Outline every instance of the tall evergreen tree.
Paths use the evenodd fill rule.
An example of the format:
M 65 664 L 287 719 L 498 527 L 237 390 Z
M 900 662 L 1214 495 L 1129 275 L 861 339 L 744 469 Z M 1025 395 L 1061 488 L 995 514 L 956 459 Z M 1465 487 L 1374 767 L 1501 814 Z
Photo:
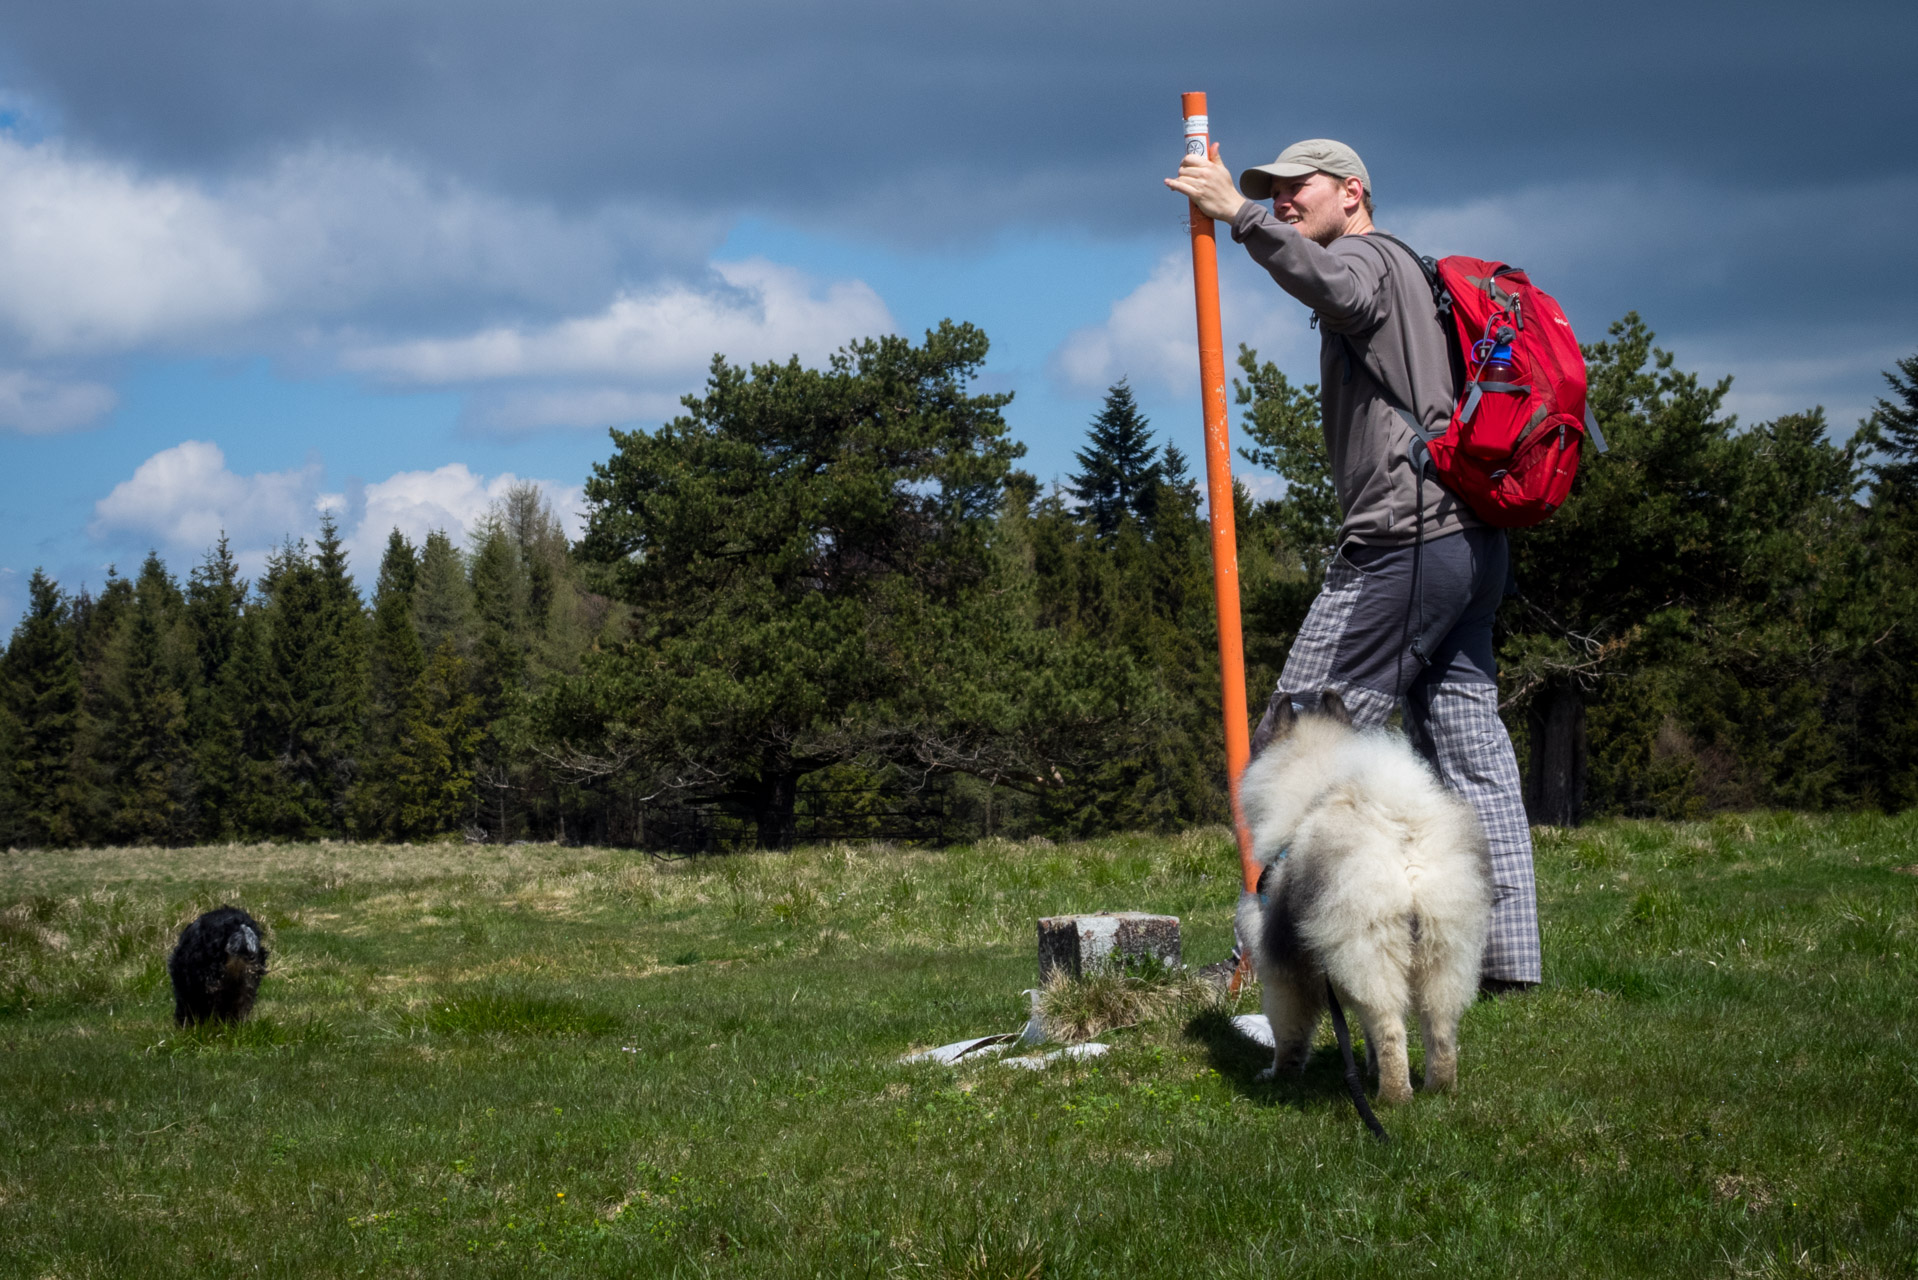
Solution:
M 485 720 L 490 723 L 502 716 L 508 696 L 522 684 L 532 640 L 529 584 L 520 544 L 513 536 L 497 508 L 478 523 L 470 539 L 468 575 L 476 623 L 472 656 L 472 677 Z
M 342 830 L 362 731 L 367 685 L 365 624 L 334 524 L 324 519 L 315 555 L 302 544 L 290 544 L 270 558 L 260 589 L 266 602 L 263 689 L 265 709 L 264 738 L 273 763 L 273 778 L 262 818 L 273 835 L 308 837 Z
M 470 653 L 474 637 L 474 608 L 463 557 L 444 530 L 431 530 L 422 545 L 413 588 L 413 620 L 424 652 L 430 654 L 444 641 L 451 640 L 457 653 L 463 656 Z
M 1090 522 L 1100 538 L 1110 538 L 1127 517 L 1150 525 L 1161 473 L 1147 420 L 1142 415 L 1125 379 L 1110 386 L 1101 410 L 1089 427 L 1089 447 L 1074 454 L 1083 470 L 1071 476 L 1067 489 L 1079 503 L 1080 514 Z
M 414 684 L 425 665 L 425 655 L 413 621 L 413 598 L 420 567 L 416 550 L 398 528 L 392 529 L 379 569 L 370 624 L 369 651 L 369 745 L 376 755 L 389 748 L 397 738 L 400 717 Z
M 112 840 L 117 806 L 113 733 L 115 685 L 118 655 L 115 649 L 126 616 L 133 606 L 133 584 L 110 565 L 99 595 L 93 596 L 83 589 L 74 597 L 72 607 L 75 653 L 79 663 L 82 693 L 72 774 L 78 840 L 92 842 Z
M 704 395 L 685 398 L 686 413 L 655 432 L 614 432 L 617 451 L 587 483 L 595 514 L 582 548 L 637 614 L 634 643 L 601 667 L 598 686 L 557 702 L 592 705 L 595 724 L 554 725 L 553 739 L 580 741 L 584 730 L 623 742 L 613 750 L 644 764 L 661 786 L 688 779 L 726 790 L 751 808 L 763 846 L 791 844 L 798 784 L 805 775 L 873 751 L 912 710 L 989 572 L 991 525 L 1017 445 L 1006 438 L 1002 408 L 1009 397 L 970 392 L 988 344 L 978 329 L 945 322 L 917 346 L 897 336 L 852 344 L 820 371 L 793 362 L 740 369 L 716 357 Z
M 1858 789 L 1862 798 L 1891 810 L 1918 804 L 1918 683 L 1911 675 L 1918 667 L 1918 355 L 1906 357 L 1884 375 L 1894 395 L 1880 401 L 1856 437 L 1861 447 L 1873 453 L 1867 468 L 1873 479 L 1870 510 L 1864 525 L 1867 588 L 1860 593 L 1863 616 L 1851 697 L 1857 714 L 1852 730 L 1858 750 Z
M 403 717 L 400 739 L 392 755 L 396 835 L 427 836 L 456 830 L 471 817 L 475 796 L 476 753 L 482 737 L 478 700 L 470 691 L 465 664 L 449 638 L 441 641 L 419 678 Z
M 1253 447 L 1239 450 L 1243 459 L 1280 477 L 1287 487 L 1270 514 L 1287 554 L 1297 558 L 1304 578 L 1315 592 L 1336 542 L 1343 515 L 1332 482 L 1316 384 L 1295 387 L 1273 362 L 1259 362 L 1256 352 L 1241 344 L 1237 363 L 1246 376 L 1244 382 L 1234 379 L 1235 401 L 1245 409 L 1243 427 Z
M 122 841 L 144 844 L 181 844 L 197 835 L 197 788 L 188 736 L 187 703 L 191 656 L 183 626 L 184 598 L 157 553 L 149 553 L 134 584 L 133 599 L 115 643 L 109 689 L 111 712 L 102 752 L 112 760 L 113 836 Z
M 1878 451 L 1878 458 L 1868 465 L 1875 481 L 1874 496 L 1877 501 L 1907 508 L 1918 507 L 1918 353 L 1898 360 L 1896 369 L 1883 374 L 1893 393 L 1892 399 L 1878 398 L 1873 413 L 1860 433 L 1864 443 Z
M 13 633 L 5 655 L 5 694 L 15 736 L 9 766 L 11 799 L 1 839 L 31 845 L 59 845 L 73 842 L 80 834 L 78 799 L 72 771 L 81 715 L 82 687 L 74 640 L 70 602 L 43 570 L 36 569 L 29 581 L 29 610 Z
M 327 809 L 327 829 L 338 833 L 348 826 L 348 806 L 357 771 L 365 726 L 368 692 L 367 619 L 333 515 L 322 514 L 313 560 L 319 591 L 317 668 L 312 674 L 315 691 L 315 732 L 321 755 L 321 785 Z
M 396 781 L 400 744 L 426 662 L 412 618 L 412 605 L 419 567 L 417 552 L 397 527 L 392 530 L 380 565 L 369 628 L 369 682 L 367 729 L 363 742 L 366 767 L 361 768 L 352 803 L 352 826 L 364 835 L 392 835 L 400 833 L 400 802 Z
M 192 572 L 186 589 L 185 620 L 192 640 L 197 673 L 190 686 L 187 710 L 188 736 L 194 757 L 199 800 L 199 824 L 203 839 L 230 838 L 245 830 L 248 787 L 253 775 L 245 731 L 253 701 L 250 632 L 254 621 L 245 613 L 249 586 L 241 577 L 224 531 Z

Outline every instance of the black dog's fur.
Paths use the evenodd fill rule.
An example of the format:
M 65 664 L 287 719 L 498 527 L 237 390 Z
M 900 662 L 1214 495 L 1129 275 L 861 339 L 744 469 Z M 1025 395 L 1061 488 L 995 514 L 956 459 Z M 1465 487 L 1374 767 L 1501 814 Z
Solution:
M 224 905 L 200 916 L 183 929 L 167 964 L 174 991 L 176 1023 L 184 1027 L 210 1019 L 232 1023 L 242 1021 L 251 1011 L 267 966 L 268 954 L 261 925 L 242 909 Z

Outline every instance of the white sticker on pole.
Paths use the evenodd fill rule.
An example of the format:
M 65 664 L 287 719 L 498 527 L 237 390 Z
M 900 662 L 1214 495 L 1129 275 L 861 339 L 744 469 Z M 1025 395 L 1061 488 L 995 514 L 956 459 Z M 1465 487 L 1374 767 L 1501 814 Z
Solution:
M 1207 115 L 1193 115 L 1184 118 L 1185 154 L 1203 157 L 1207 154 L 1207 146 L 1209 134 L 1209 119 Z

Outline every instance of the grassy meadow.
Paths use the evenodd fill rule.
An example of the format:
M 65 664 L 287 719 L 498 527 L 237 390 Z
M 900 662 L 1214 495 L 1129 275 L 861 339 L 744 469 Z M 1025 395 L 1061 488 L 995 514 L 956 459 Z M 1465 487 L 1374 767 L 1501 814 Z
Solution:
M 34 1277 L 430 1275 L 872 1276 L 1901 1276 L 1918 1269 L 1918 818 L 1758 816 L 1683 825 L 1617 822 L 1538 836 L 1548 980 L 1537 992 L 1477 1004 L 1464 1022 L 1460 1094 L 1383 1112 L 1392 1144 L 1372 1142 L 1344 1097 L 1329 1030 L 1303 1078 L 1255 1084 L 1263 1055 L 1230 1032 L 1225 1005 L 1192 1000 L 1109 1036 L 1109 1056 L 1039 1071 L 899 1065 L 904 1050 L 1022 1025 L 1039 915 L 1112 908 L 1179 914 L 1190 964 L 1226 954 L 1236 861 L 1222 831 L 1059 845 L 996 842 L 935 852 L 852 846 L 672 862 L 599 848 L 307 845 L 5 853 L 0 873 L 0 1274 Z M 162 963 L 174 930 L 199 911 L 230 900 L 267 923 L 274 957 L 254 1021 L 233 1030 L 177 1031 Z

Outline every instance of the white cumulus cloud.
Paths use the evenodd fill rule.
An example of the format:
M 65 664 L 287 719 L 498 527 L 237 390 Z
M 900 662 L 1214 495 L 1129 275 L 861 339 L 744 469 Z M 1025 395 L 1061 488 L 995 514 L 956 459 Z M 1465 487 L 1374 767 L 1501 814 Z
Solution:
M 1074 331 L 1053 351 L 1049 365 L 1054 378 L 1074 392 L 1092 395 L 1124 376 L 1136 384 L 1153 381 L 1176 393 L 1196 395 L 1198 380 L 1196 321 L 1189 252 L 1167 254 L 1143 283 L 1112 304 L 1105 322 Z M 1222 261 L 1220 275 L 1221 311 L 1228 378 L 1236 371 L 1232 364 L 1239 342 L 1250 344 L 1261 356 L 1294 371 L 1316 369 L 1318 336 L 1307 328 L 1308 314 L 1282 295 L 1263 272 L 1237 261 Z
M 495 194 L 390 156 L 325 146 L 306 146 L 224 180 L 156 174 L 52 140 L 27 141 L 0 131 L 0 430 L 51 432 L 88 426 L 113 407 L 109 378 L 126 355 L 268 353 L 307 373 L 343 369 L 389 385 L 446 387 L 466 395 L 463 424 L 482 433 L 507 434 L 667 417 L 718 351 L 737 361 L 800 358 L 815 363 L 848 340 L 893 331 L 891 311 L 870 286 L 856 279 L 822 280 L 765 259 L 707 263 L 725 224 L 635 200 L 567 213 L 540 201 Z
M 120 349 L 187 328 L 241 319 L 258 311 L 268 290 L 259 266 L 229 235 L 224 212 L 205 192 L 180 181 L 139 177 L 123 166 L 75 156 L 56 142 L 29 145 L 0 134 L 0 320 L 22 337 L 32 353 Z
M 229 469 L 222 449 L 207 441 L 189 441 L 154 454 L 96 504 L 89 532 L 96 541 L 120 543 L 132 551 L 148 545 L 164 550 L 180 575 L 225 533 L 244 572 L 257 576 L 271 550 L 291 538 L 311 538 L 327 511 L 336 519 L 352 573 L 363 591 L 371 592 L 389 533 L 396 528 L 417 546 L 433 530 L 443 530 L 462 547 L 489 509 L 517 485 L 528 482 L 539 488 L 570 538 L 582 533 L 586 512 L 582 486 L 541 479 L 525 480 L 509 472 L 487 477 L 458 462 L 429 470 L 402 471 L 347 493 L 322 491 L 323 467 L 317 459 L 296 470 L 242 474 Z
M 402 472 L 364 487 L 363 513 L 344 539 L 355 574 L 363 589 L 370 593 L 389 534 L 396 528 L 417 547 L 434 529 L 446 532 L 456 544 L 463 544 L 488 511 L 516 486 L 528 482 L 538 487 L 571 538 L 583 532 L 585 513 L 583 487 L 546 480 L 523 480 L 509 471 L 488 479 L 458 462 L 432 470 Z
M 606 278 L 645 261 L 697 261 L 719 230 L 631 203 L 567 216 L 542 203 L 501 197 L 381 155 L 323 147 L 306 147 L 225 182 L 147 174 L 116 160 L 79 153 L 56 138 L 30 143 L 0 132 L 0 328 L 31 356 L 93 356 L 140 350 L 319 341 L 333 328 L 416 329 L 426 318 L 493 310 L 563 313 L 604 292 Z
M 189 441 L 152 455 L 96 505 L 89 533 L 97 539 L 130 534 L 176 550 L 203 551 L 224 532 L 236 547 L 269 547 L 288 535 L 301 536 L 315 525 L 322 468 L 315 460 L 296 470 L 239 475 L 227 468 L 224 452 L 210 441 Z
M 621 294 L 600 311 L 543 326 L 498 325 L 458 338 L 421 340 L 366 347 L 346 354 L 346 367 L 407 384 L 446 385 L 512 379 L 578 376 L 642 383 L 663 379 L 681 382 L 702 373 L 715 351 L 738 361 L 781 359 L 794 355 L 816 362 L 849 339 L 890 332 L 894 322 L 884 302 L 871 287 L 857 280 L 822 283 L 793 268 L 756 258 L 714 264 L 715 285 L 703 289 L 680 283 Z

